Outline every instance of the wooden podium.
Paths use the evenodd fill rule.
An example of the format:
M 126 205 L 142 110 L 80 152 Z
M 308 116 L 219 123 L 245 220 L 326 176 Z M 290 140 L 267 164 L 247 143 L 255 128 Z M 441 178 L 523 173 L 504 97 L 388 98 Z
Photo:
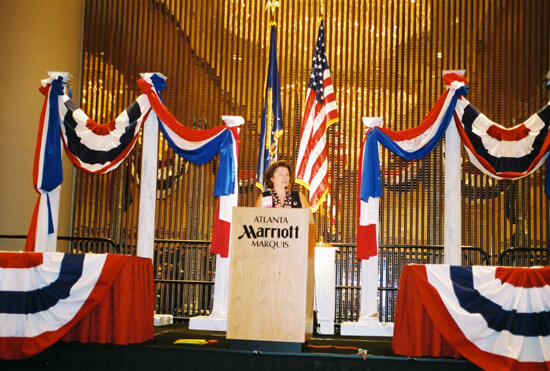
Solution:
M 226 337 L 236 344 L 233 348 L 253 350 L 299 350 L 302 344 L 310 338 L 313 330 L 314 256 L 315 227 L 309 209 L 241 208 L 234 208 L 231 233 L 228 312 Z

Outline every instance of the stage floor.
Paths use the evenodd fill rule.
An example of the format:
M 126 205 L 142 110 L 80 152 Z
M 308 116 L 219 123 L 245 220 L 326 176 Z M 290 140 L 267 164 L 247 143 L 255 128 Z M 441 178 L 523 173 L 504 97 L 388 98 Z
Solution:
M 315 336 L 302 347 L 302 352 L 268 352 L 232 349 L 230 341 L 225 338 L 225 332 L 196 331 L 188 329 L 187 322 L 155 328 L 154 339 L 144 343 L 124 346 L 95 344 L 58 343 L 40 354 L 29 359 L 17 361 L 0 361 L 0 370 L 114 370 L 119 371 L 156 370 L 281 370 L 285 371 L 298 370 L 442 370 L 449 371 L 480 370 L 477 366 L 464 359 L 424 358 L 409 358 L 395 355 L 391 348 L 391 338 L 324 336 Z M 187 344 L 173 344 L 177 339 L 193 339 L 216 340 L 216 343 L 203 345 Z
M 366 351 L 366 355 L 389 356 L 395 356 L 391 348 L 391 338 L 385 337 L 352 337 L 332 336 L 316 335 L 309 341 L 302 346 L 301 353 L 320 353 L 333 354 L 356 355 L 361 351 Z M 225 338 L 225 332 L 220 332 L 189 330 L 187 323 L 180 323 L 167 326 L 155 327 L 155 338 L 150 343 L 154 345 L 178 348 L 185 347 L 197 348 L 197 347 L 213 349 L 230 349 L 231 341 Z M 217 343 L 199 346 L 186 344 L 173 344 L 177 339 L 195 339 L 216 340 Z

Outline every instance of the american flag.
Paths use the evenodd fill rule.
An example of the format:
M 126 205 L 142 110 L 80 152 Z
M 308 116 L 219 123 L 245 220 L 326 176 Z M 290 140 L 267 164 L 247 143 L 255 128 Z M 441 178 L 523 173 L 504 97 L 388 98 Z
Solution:
M 300 136 L 300 140 L 296 171 L 296 182 L 309 189 L 309 203 L 313 212 L 317 211 L 319 207 L 325 200 L 329 190 L 329 178 L 326 139 L 326 130 L 332 124 L 338 121 L 337 106 L 329 68 L 325 52 L 325 41 L 323 21 L 320 21 L 317 40 L 312 63 L 312 70 L 309 81 L 306 101 Z

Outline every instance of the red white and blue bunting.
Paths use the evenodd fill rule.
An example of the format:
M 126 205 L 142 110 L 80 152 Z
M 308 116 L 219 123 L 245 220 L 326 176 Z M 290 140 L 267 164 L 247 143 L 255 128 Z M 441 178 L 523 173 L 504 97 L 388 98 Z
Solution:
M 60 103 L 60 96 L 64 96 L 64 87 L 70 75 L 62 73 L 50 73 L 49 79 L 42 80 L 40 91 L 46 96 L 41 113 L 39 124 L 33 169 L 33 180 L 34 186 L 39 195 L 32 216 L 25 249 L 29 251 L 55 251 L 57 240 L 56 232 L 59 202 L 60 185 L 63 179 L 61 158 L 60 119 L 59 111 Z
M 61 150 L 61 136 L 64 143 L 66 152 L 74 165 L 81 169 L 94 174 L 106 173 L 118 167 L 130 152 L 148 115 L 155 115 L 162 132 L 173 150 L 188 161 L 198 164 L 204 164 L 219 154 L 219 163 L 214 192 L 214 197 L 219 197 L 212 237 L 212 251 L 227 258 L 232 207 L 237 206 L 238 184 L 238 146 L 240 138 L 238 128 L 244 121 L 241 117 L 223 117 L 225 124 L 211 129 L 199 130 L 187 128 L 177 121 L 161 101 L 159 94 L 165 87 L 165 78 L 157 74 L 143 74 L 143 78 L 138 81 L 143 93 L 122 113 L 114 120 L 106 124 L 99 124 L 90 119 L 64 92 L 64 87 L 67 83 L 67 74 L 59 73 L 51 73 L 49 79 L 43 81 L 42 91 L 46 97 L 41 116 L 36 150 L 33 176 L 35 186 L 40 195 L 35 207 L 26 245 L 26 251 L 56 251 L 56 240 L 57 210 L 60 185 L 62 181 Z
M 493 370 L 550 370 L 550 282 L 550 267 L 539 268 L 465 267 L 442 265 L 425 265 L 425 276 L 417 277 L 420 296 L 424 307 L 436 327 L 446 340 L 458 351 L 480 367 Z
M 450 87 L 442 94 L 423 121 L 418 127 L 397 132 L 383 127 L 376 127 L 367 129 L 365 140 L 361 151 L 359 168 L 360 168 L 359 182 L 360 186 L 359 193 L 359 208 L 357 246 L 357 255 L 359 259 L 367 259 L 377 254 L 378 207 L 382 191 L 379 154 L 379 143 L 394 153 L 409 160 L 416 160 L 424 157 L 432 151 L 440 141 L 453 117 L 458 98 L 467 93 L 467 87 L 463 78 L 455 73 L 447 76 Z
M 61 127 L 62 136 L 67 154 L 73 163 L 79 168 L 93 174 L 101 174 L 109 172 L 117 168 L 132 150 L 143 124 L 150 110 L 150 106 L 146 95 L 141 95 L 124 111 L 114 120 L 105 124 L 98 124 L 87 116 L 68 96 L 63 95 L 63 103 L 60 107 L 60 115 L 63 119 Z
M 550 144 L 548 133 L 550 122 L 550 105 L 548 104 L 538 112 L 529 117 L 525 122 L 510 128 L 506 128 L 490 120 L 476 109 L 469 101 L 463 98 L 456 105 L 456 122 L 458 131 L 471 163 L 484 173 L 496 179 L 517 179 L 529 175 L 538 169 L 548 157 L 548 148 Z
M 223 116 L 225 125 L 203 130 L 196 130 L 188 128 L 179 123 L 162 102 L 157 92 L 162 89 L 162 82 L 154 79 L 151 84 L 144 79 L 140 79 L 138 83 L 143 93 L 147 96 L 151 106 L 158 118 L 159 126 L 170 147 L 179 155 L 188 161 L 198 164 L 203 164 L 211 160 L 215 155 L 219 153 L 219 162 L 214 191 L 214 196 L 219 198 L 215 216 L 212 239 L 211 252 L 219 254 L 223 257 L 228 257 L 230 231 L 232 216 L 232 208 L 237 206 L 238 200 L 238 157 L 240 138 L 238 126 L 242 125 L 244 121 L 243 117 Z
M 451 86 L 437 101 L 422 123 L 418 127 L 397 132 L 383 128 L 368 128 L 360 157 L 358 234 L 357 239 L 357 255 L 359 259 L 366 259 L 377 255 L 378 199 L 382 194 L 379 153 L 378 145 L 381 144 L 400 157 L 410 160 L 420 159 L 432 151 L 439 142 L 453 117 L 458 131 L 471 163 L 484 173 L 496 179 L 517 179 L 532 174 L 547 160 L 550 141 L 548 134 L 550 123 L 550 103 L 522 123 L 511 128 L 506 128 L 490 120 L 482 114 L 464 98 L 468 91 L 465 78 L 453 72 L 444 76 L 446 84 Z M 546 168 L 545 193 L 550 197 L 550 167 Z
M 47 253 L 21 254 L 21 259 L 8 260 L 12 265 L 0 264 L 0 338 L 0 359 L 25 358 L 38 353 L 56 342 L 79 320 L 100 302 L 122 267 L 122 256 L 99 254 L 68 254 L 49 252 Z

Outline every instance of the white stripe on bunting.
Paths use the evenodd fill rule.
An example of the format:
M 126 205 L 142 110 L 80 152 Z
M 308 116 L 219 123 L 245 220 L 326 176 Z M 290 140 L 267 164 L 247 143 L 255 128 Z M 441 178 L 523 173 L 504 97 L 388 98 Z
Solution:
M 72 112 L 72 118 L 76 121 L 77 125 L 75 131 L 79 138 L 81 143 L 92 150 L 99 151 L 108 151 L 120 145 L 120 138 L 125 132 L 129 123 L 129 119 L 127 110 L 122 111 L 115 120 L 115 128 L 106 135 L 98 135 L 88 128 L 88 123 L 89 117 L 80 107 Z M 141 128 L 144 116 L 150 110 L 150 105 L 146 95 L 142 94 L 136 98 L 135 102 L 140 106 L 141 116 L 134 132 L 137 134 Z M 67 95 L 63 95 L 63 104 L 60 104 L 60 116 L 63 120 L 68 111 L 65 103 L 72 101 Z M 96 169 L 105 165 L 92 165 Z M 65 133 L 64 126 L 62 126 L 64 134 Z
M 107 255 L 103 254 L 85 254 L 84 259 L 82 274 L 73 286 L 68 298 L 59 300 L 55 305 L 42 312 L 17 314 L 9 313 L 0 313 L 0 337 L 34 337 L 49 331 L 56 331 L 73 319 L 88 298 L 101 274 Z M 36 267 L 29 268 L 28 279 L 36 282 L 32 286 L 36 289 L 44 286 L 47 282 L 42 278 L 44 274 L 50 276 L 59 271 L 59 265 L 65 254 L 61 253 L 44 253 L 43 264 Z M 13 286 L 21 283 L 16 281 L 21 275 L 21 269 L 15 270 L 8 268 L 2 271 L 1 281 L 10 281 L 9 286 Z
M 55 253 L 53 254 L 50 253 L 46 254 L 42 254 L 43 258 L 43 262 L 40 266 L 28 268 L 0 268 L 0 291 L 28 291 L 35 290 L 50 284 L 57 279 L 62 259 L 62 254 Z
M 447 94 L 443 105 L 432 125 L 425 131 L 420 135 L 409 140 L 395 141 L 395 143 L 399 146 L 405 151 L 409 152 L 413 152 L 422 148 L 435 136 L 441 124 L 443 117 L 448 109 L 451 102 L 457 90 L 465 85 L 463 82 L 456 81 L 451 84 L 448 94 Z
M 200 141 L 190 141 L 183 138 L 179 136 L 173 131 L 172 131 L 168 125 L 166 125 L 160 121 L 164 129 L 174 144 L 178 147 L 189 151 L 201 148 L 202 146 L 206 145 L 213 140 L 223 133 L 224 133 L 224 129 L 215 135 L 207 139 Z

